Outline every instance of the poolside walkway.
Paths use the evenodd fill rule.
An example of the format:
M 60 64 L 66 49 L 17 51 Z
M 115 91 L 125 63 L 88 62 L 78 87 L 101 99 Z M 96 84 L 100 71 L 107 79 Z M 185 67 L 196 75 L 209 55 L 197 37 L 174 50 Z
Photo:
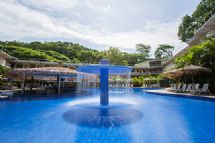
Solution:
M 150 90 L 150 89 L 145 91 L 148 93 L 157 94 L 164 95 L 168 95 L 181 96 L 196 97 L 198 97 L 205 98 L 203 97 L 208 98 L 215 99 L 215 95 L 195 95 L 187 93 L 177 93 L 168 91 L 168 88 L 161 88 L 163 89 L 158 89 L 152 90 L 154 89 Z

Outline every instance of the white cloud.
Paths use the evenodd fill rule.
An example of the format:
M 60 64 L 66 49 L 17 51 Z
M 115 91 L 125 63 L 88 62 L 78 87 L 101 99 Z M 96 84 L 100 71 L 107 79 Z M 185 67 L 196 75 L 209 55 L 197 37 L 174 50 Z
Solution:
M 79 0 L 20 0 L 22 4 L 27 5 L 25 6 L 30 6 L 34 8 L 36 8 L 47 11 L 51 12 L 60 11 L 72 10 L 76 5 L 77 7 L 78 1 Z
M 104 1 L 98 0 L 85 0 L 85 3 L 88 7 L 89 8 L 94 11 L 98 12 L 102 13 L 100 12 L 105 13 L 110 13 L 111 11 L 111 5 L 107 4 L 104 4 Z
M 168 21 L 160 20 L 149 20 L 141 21 L 141 27 L 136 27 L 132 29 L 126 30 L 126 22 L 125 25 L 125 30 L 121 30 L 117 31 L 113 30 L 109 30 L 115 25 L 101 25 L 102 28 L 98 28 L 94 25 L 89 24 L 89 25 L 82 24 L 80 21 L 68 18 L 54 17 L 48 13 L 30 7 L 11 0 L 12 1 L 0 1 L 0 39 L 5 40 L 45 39 L 55 39 L 62 40 L 67 39 L 72 41 L 74 39 L 79 39 L 84 42 L 80 44 L 90 43 L 93 45 L 99 45 L 102 47 L 116 46 L 123 50 L 130 51 L 135 51 L 135 45 L 138 43 L 148 44 L 152 46 L 153 50 L 160 44 L 168 44 L 173 45 L 178 48 L 186 46 L 180 42 L 177 38 L 177 28 L 180 21 L 176 18 Z M 64 1 L 56 0 L 52 1 L 30 0 L 28 5 L 33 5 L 37 7 L 45 8 L 45 10 L 50 10 L 51 8 L 59 10 L 59 11 L 72 8 L 73 10 L 78 5 L 76 0 L 69 1 L 63 0 Z M 101 12 L 106 14 L 113 12 L 112 5 L 107 3 L 103 6 L 100 4 L 90 3 L 90 1 L 86 0 L 85 3 L 91 9 L 96 9 L 97 12 Z M 73 11 L 79 17 L 83 16 L 84 14 Z M 108 20 L 106 17 L 98 17 L 105 20 L 104 22 Z M 91 17 L 92 20 L 97 20 L 97 18 Z M 27 0 L 22 1 L 27 3 Z M 112 16 L 114 17 L 114 13 Z M 96 23 L 99 25 L 100 23 Z

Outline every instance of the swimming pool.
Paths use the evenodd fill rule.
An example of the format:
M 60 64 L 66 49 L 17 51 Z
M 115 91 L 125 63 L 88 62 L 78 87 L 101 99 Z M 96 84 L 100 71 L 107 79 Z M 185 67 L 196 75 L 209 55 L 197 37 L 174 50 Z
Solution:
M 215 132 L 215 102 L 202 100 L 155 95 L 146 93 L 141 88 L 128 90 L 118 89 L 110 90 L 110 107 L 100 107 L 99 102 L 99 91 L 95 89 L 90 91 L 90 95 L 85 97 L 61 99 L 14 102 L 0 102 L 0 143 L 71 143 L 75 142 L 82 143 L 112 143 L 110 142 L 119 143 L 146 143 L 195 143 L 210 143 L 215 142 L 214 134 Z

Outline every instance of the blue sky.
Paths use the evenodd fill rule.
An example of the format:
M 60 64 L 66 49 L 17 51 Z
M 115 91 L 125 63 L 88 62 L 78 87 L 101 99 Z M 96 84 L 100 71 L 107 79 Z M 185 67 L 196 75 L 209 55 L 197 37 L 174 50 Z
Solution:
M 175 52 L 186 46 L 185 44 L 180 42 L 177 37 L 177 29 L 182 17 L 186 14 L 191 14 L 194 10 L 201 0 L 0 0 L 0 40 L 6 40 L 35 41 L 69 41 L 81 44 L 93 49 L 104 50 L 111 46 L 118 47 L 124 51 L 131 52 L 135 52 L 135 44 L 140 43 L 147 44 L 152 46 L 152 52 L 156 49 L 159 44 L 169 44 L 175 46 L 176 48 Z

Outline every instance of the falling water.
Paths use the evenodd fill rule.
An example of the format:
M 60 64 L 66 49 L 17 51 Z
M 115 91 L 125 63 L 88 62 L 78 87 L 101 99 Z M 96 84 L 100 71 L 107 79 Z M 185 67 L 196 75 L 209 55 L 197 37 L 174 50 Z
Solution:
M 77 85 L 76 88 L 77 86 L 77 91 L 82 91 L 82 74 L 78 73 L 76 83 L 77 81 Z
M 109 79 L 110 75 L 117 75 L 116 84 L 116 86 L 117 88 L 122 87 L 122 79 L 120 75 L 126 74 L 131 72 L 131 68 L 125 66 L 109 65 L 109 61 L 106 59 L 101 59 L 99 65 L 96 65 L 82 66 L 77 69 L 79 72 L 91 74 L 95 74 L 100 76 L 100 104 L 103 106 L 107 106 L 109 103 Z M 84 87 L 86 90 L 86 82 L 85 82 L 84 81 L 84 86 L 81 87 Z M 90 78 L 85 78 L 85 81 L 87 81 Z
M 87 73 L 85 74 L 81 73 L 80 75 L 80 72 L 77 76 L 77 91 L 84 91 L 90 88 L 97 88 L 99 86 L 98 83 L 99 79 L 98 75 L 87 74 Z M 130 78 L 131 76 L 129 72 L 128 74 L 116 75 L 111 75 L 109 81 L 110 81 L 109 84 L 109 88 L 121 88 L 125 91 L 131 91 L 129 90 L 130 86 Z
M 130 89 L 131 85 L 130 81 L 131 79 L 131 74 L 129 72 L 126 76 L 125 89 L 126 87 L 127 92 L 130 92 L 131 88 Z
M 120 75 L 117 75 L 116 83 L 116 87 L 119 88 L 121 87 L 121 80 Z
M 90 74 L 86 73 L 78 73 L 77 78 L 77 89 L 75 89 L 79 92 L 87 91 L 88 89 L 92 88 L 96 88 L 97 86 L 97 76 L 95 75 Z

